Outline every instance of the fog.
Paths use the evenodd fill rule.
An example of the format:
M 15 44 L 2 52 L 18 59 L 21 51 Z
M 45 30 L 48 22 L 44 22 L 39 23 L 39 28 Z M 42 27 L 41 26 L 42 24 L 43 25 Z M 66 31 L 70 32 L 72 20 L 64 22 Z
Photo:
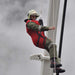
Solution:
M 49 0 L 40 0 L 42 1 L 34 0 L 0 0 L 0 75 L 36 75 L 40 75 L 41 69 L 41 62 L 39 61 L 31 61 L 30 59 L 30 55 L 37 53 L 43 52 L 45 50 L 35 47 L 33 44 L 30 37 L 26 32 L 26 28 L 25 26 L 24 19 L 27 18 L 27 14 L 30 9 L 34 9 L 40 14 L 44 21 L 44 25 L 47 25 L 48 11 Z M 75 63 L 74 65 L 75 61 L 74 53 L 75 48 L 74 44 L 75 38 L 75 25 L 74 27 L 75 21 L 75 11 L 74 6 L 75 8 L 75 0 L 68 0 L 67 10 L 66 15 L 65 26 L 64 35 L 62 56 L 62 60 L 63 68 L 67 69 L 65 70 L 67 71 L 63 74 L 60 75 L 74 75 Z M 57 45 L 59 45 L 59 34 L 61 25 L 62 9 L 63 1 L 61 1 L 61 6 L 59 14 L 58 28 L 57 33 L 58 34 L 57 39 Z

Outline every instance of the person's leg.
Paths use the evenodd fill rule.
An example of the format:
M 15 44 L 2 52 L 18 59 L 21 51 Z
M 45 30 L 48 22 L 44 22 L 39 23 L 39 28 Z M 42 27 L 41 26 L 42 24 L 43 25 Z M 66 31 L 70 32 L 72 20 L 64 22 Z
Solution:
M 53 71 L 57 73 L 61 73 L 65 72 L 65 70 L 61 68 L 59 68 L 63 65 L 59 63 L 57 55 L 57 48 L 56 44 L 53 44 L 52 41 L 47 38 L 46 41 L 46 48 L 49 53 L 50 57 L 51 64 L 50 65 L 51 68 L 55 68 L 54 69 Z
M 50 58 L 55 58 L 53 57 L 57 58 L 57 55 L 56 44 L 53 44 L 53 42 L 47 38 L 46 41 L 46 49 L 48 52 L 50 56 Z
M 52 41 L 47 38 L 46 41 L 46 47 L 48 52 L 50 56 L 51 64 L 52 69 L 56 63 L 56 67 L 58 67 L 63 66 L 59 63 L 57 55 L 57 48 L 56 44 L 53 44 Z

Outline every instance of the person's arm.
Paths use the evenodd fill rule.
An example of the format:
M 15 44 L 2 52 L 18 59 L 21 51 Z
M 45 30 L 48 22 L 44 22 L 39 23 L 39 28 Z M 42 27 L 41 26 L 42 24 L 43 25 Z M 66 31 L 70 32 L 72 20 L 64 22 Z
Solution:
M 27 25 L 28 28 L 36 31 L 44 31 L 53 30 L 53 27 L 50 27 L 38 25 L 37 24 L 33 22 L 29 22 Z

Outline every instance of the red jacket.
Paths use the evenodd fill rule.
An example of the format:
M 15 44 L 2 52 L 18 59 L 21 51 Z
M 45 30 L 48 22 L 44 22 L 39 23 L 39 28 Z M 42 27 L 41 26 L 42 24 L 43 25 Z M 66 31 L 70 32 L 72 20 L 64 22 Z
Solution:
M 28 20 L 26 23 L 26 29 L 28 34 L 30 35 L 35 46 L 42 48 L 45 48 L 46 38 L 43 31 L 42 32 L 33 30 L 32 29 L 28 29 L 27 27 L 27 23 L 32 22 L 37 23 L 35 24 L 40 25 L 38 21 L 34 20 Z

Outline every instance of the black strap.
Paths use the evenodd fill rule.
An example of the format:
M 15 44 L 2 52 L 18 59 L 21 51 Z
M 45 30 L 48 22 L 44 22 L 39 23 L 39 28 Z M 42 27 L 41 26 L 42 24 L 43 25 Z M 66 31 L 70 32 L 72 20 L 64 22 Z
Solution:
M 45 47 L 46 49 L 45 44 L 46 37 L 42 36 L 40 31 L 40 33 L 37 32 L 38 37 L 37 46 L 39 46 L 39 42 L 41 37 L 44 39 L 43 42 L 44 47 Z
M 38 37 L 37 46 L 39 46 L 39 43 L 40 37 L 37 31 Z
M 46 42 L 46 37 L 44 37 L 44 39 L 43 44 L 45 49 L 46 49 L 45 40 Z

